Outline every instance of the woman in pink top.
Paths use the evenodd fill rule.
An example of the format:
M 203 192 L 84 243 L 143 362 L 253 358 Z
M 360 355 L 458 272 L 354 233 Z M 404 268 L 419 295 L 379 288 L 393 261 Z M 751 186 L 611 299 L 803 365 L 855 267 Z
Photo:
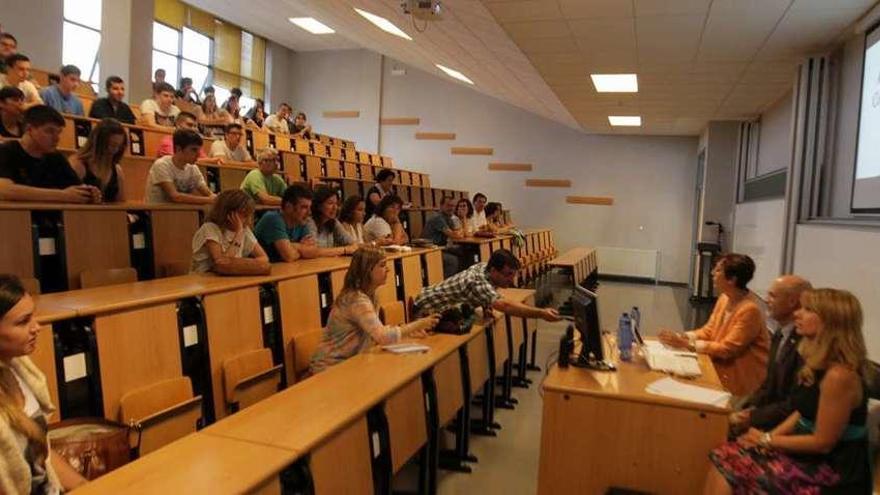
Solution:
M 318 373 L 355 355 L 371 347 L 374 342 L 382 345 L 394 343 L 405 337 L 421 338 L 436 325 L 439 319 L 437 315 L 428 316 L 401 326 L 386 326 L 379 319 L 376 308 L 375 297 L 376 290 L 386 282 L 388 271 L 383 249 L 369 247 L 361 247 L 354 254 L 345 278 L 342 290 L 334 301 L 322 339 L 311 359 L 310 368 L 312 374 Z
M 669 346 L 688 349 L 707 354 L 711 357 L 722 384 L 735 396 L 744 396 L 750 394 L 758 388 L 765 378 L 769 347 L 769 337 L 763 314 L 754 296 L 746 286 L 752 278 L 755 270 L 754 261 L 748 256 L 737 254 L 728 254 L 721 257 L 713 271 L 713 283 L 720 296 L 707 323 L 699 329 L 683 333 L 662 330 L 659 335 L 660 341 Z

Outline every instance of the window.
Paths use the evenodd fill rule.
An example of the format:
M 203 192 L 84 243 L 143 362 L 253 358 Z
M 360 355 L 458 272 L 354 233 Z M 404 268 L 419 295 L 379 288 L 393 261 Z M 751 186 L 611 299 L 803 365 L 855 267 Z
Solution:
M 102 0 L 63 0 L 63 21 L 62 64 L 67 65 L 74 65 L 80 69 L 82 80 L 92 83 L 93 88 L 97 91 L 100 75 L 100 65 L 98 59 L 101 40 Z
M 243 30 L 239 27 L 177 0 L 154 0 L 154 13 L 153 69 L 163 68 L 166 72 L 166 81 L 177 86 L 181 77 L 192 77 L 194 88 L 200 92 L 205 86 L 214 86 L 218 103 L 222 104 L 228 98 L 230 88 L 239 87 L 243 94 L 240 102 L 242 112 L 251 107 L 255 98 L 263 98 L 265 81 L 266 43 L 264 39 Z
M 192 78 L 194 88 L 200 92 L 203 87 L 209 83 L 211 72 L 210 64 L 212 45 L 212 39 L 186 27 L 179 31 L 158 22 L 154 22 L 153 31 L 153 46 L 152 63 L 154 72 L 158 69 L 164 69 L 166 73 L 165 80 L 177 88 L 181 78 L 186 77 Z

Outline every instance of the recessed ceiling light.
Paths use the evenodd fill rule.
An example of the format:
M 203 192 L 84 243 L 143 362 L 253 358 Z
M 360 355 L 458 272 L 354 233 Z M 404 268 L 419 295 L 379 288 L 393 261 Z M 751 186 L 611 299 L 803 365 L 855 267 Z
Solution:
M 411 41 L 412 38 L 395 25 L 385 18 L 360 9 L 354 8 L 356 12 L 382 30 L 388 33 Z
M 439 64 L 435 64 L 435 66 L 451 77 L 467 83 L 473 85 L 473 81 L 460 72 L 456 70 L 449 68 Z
M 592 74 L 591 77 L 597 92 L 638 92 L 638 82 L 636 74 Z
M 290 22 L 307 31 L 313 34 L 331 34 L 336 31 L 315 19 L 310 17 L 298 17 L 296 18 L 289 18 Z
M 636 127 L 641 126 L 641 116 L 609 116 L 608 118 L 610 125 L 615 126 L 631 126 Z

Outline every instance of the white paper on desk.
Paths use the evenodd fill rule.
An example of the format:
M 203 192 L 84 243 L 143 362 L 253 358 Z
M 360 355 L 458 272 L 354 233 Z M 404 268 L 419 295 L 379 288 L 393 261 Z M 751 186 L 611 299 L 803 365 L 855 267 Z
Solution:
M 651 383 L 646 387 L 646 391 L 653 394 L 717 407 L 725 407 L 732 396 L 730 393 L 704 387 L 683 383 L 667 377 L 663 378 Z
M 382 349 L 390 352 L 398 354 L 415 353 L 426 352 L 431 349 L 427 345 L 412 343 L 402 343 L 400 344 L 383 345 Z

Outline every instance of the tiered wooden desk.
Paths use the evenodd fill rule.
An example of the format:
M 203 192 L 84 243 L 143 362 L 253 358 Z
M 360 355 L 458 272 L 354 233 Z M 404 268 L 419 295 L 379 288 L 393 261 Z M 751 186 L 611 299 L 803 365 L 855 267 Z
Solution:
M 538 494 L 581 493 L 600 494 L 613 487 L 659 494 L 693 493 L 702 486 L 709 467 L 708 452 L 726 440 L 729 409 L 696 404 L 654 395 L 645 391 L 645 386 L 665 375 L 650 370 L 640 358 L 630 363 L 617 362 L 618 372 L 599 372 L 570 367 L 563 369 L 553 366 L 543 384 L 544 398 Z M 703 375 L 691 383 L 721 390 L 722 387 L 710 359 L 701 354 L 700 363 Z
M 593 277 L 597 274 L 598 266 L 597 252 L 594 248 L 586 247 L 577 247 L 569 250 L 557 257 L 549 261 L 548 264 L 551 268 L 559 268 L 571 274 L 573 284 L 580 284 L 585 281 L 588 277 Z

